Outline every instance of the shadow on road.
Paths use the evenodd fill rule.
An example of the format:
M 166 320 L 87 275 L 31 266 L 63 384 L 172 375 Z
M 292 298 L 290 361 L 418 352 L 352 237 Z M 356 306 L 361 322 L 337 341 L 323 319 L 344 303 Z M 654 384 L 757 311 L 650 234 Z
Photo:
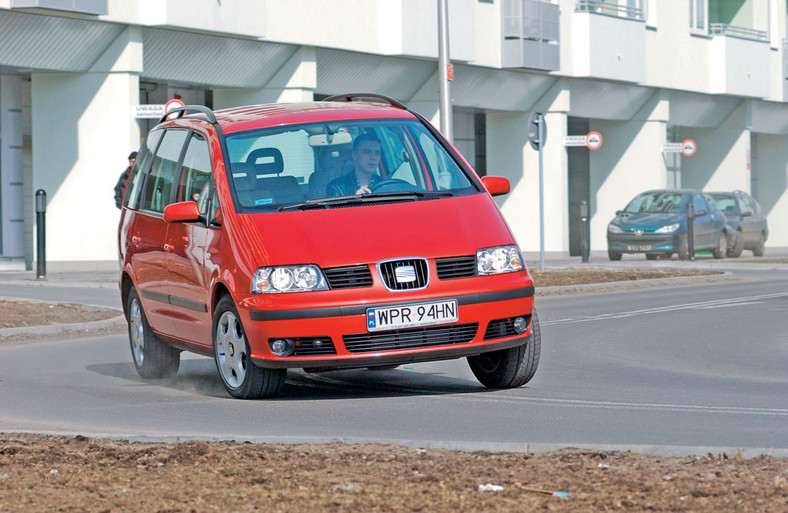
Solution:
M 314 373 L 307 373 L 299 369 L 288 370 L 286 385 L 279 396 L 271 400 L 280 402 L 286 401 L 326 400 L 389 397 L 432 396 L 452 394 L 479 393 L 494 392 L 475 381 L 449 377 L 440 373 L 417 371 L 418 366 L 404 365 L 394 369 L 359 369 Z M 213 360 L 207 358 L 182 360 L 179 372 L 175 377 L 161 380 L 146 380 L 139 377 L 132 362 L 89 365 L 86 370 L 103 375 L 126 380 L 129 386 L 141 386 L 158 387 L 216 398 L 231 398 L 222 385 Z

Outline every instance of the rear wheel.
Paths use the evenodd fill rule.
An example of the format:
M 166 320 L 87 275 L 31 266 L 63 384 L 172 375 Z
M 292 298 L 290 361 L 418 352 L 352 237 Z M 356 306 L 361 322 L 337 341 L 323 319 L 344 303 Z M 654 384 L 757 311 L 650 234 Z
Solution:
M 214 354 L 216 365 L 225 388 L 232 397 L 243 399 L 256 399 L 266 397 L 275 397 L 281 390 L 286 380 L 286 369 L 269 369 L 257 367 L 252 361 L 250 357 L 251 352 L 243 328 L 233 301 L 229 295 L 225 295 L 218 303 L 213 322 L 213 336 Z
M 469 365 L 476 378 L 484 385 L 489 388 L 512 388 L 521 386 L 530 381 L 535 373 L 539 363 L 541 344 L 540 327 L 535 309 L 532 315 L 532 334 L 527 340 L 526 344 L 514 348 L 491 352 L 468 358 Z
M 613 251 L 609 250 L 608 253 L 609 259 L 612 261 L 620 261 L 622 258 L 622 253 L 620 252 Z
M 761 238 L 758 243 L 758 245 L 754 247 L 752 251 L 754 256 L 759 257 L 763 256 L 765 252 L 765 239 Z
M 727 255 L 730 257 L 736 258 L 740 256 L 744 249 L 744 238 L 743 234 L 740 230 L 736 232 L 735 237 L 736 237 L 735 244 L 733 248 L 729 249 Z
M 132 287 L 129 292 L 126 308 L 130 346 L 135 367 L 140 376 L 147 379 L 156 379 L 173 377 L 178 371 L 180 359 L 180 352 L 159 339 L 151 330 L 143 309 L 136 289 Z
M 713 257 L 716 259 L 722 259 L 726 257 L 727 251 L 727 236 L 725 232 L 721 232 L 718 241 L 717 247 L 712 250 Z

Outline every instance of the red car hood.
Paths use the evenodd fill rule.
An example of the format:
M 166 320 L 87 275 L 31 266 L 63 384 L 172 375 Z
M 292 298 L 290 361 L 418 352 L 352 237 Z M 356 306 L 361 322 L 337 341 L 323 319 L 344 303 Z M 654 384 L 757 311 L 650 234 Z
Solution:
M 459 197 L 319 210 L 239 215 L 239 220 L 256 266 L 314 263 L 326 267 L 371 263 L 386 259 L 402 257 L 438 257 L 472 255 L 480 248 L 514 243 L 514 239 L 495 204 L 486 193 Z

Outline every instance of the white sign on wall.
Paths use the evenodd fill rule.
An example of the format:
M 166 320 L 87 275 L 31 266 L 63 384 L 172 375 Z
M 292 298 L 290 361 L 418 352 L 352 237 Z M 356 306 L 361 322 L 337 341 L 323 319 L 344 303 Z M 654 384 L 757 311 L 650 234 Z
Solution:
M 662 153 L 680 153 L 685 156 L 689 157 L 695 154 L 697 150 L 697 145 L 693 139 L 687 139 L 681 142 L 670 142 L 663 144 L 662 149 Z
M 176 98 L 168 101 L 166 104 L 156 104 L 138 105 L 134 107 L 132 115 L 135 119 L 154 118 L 159 119 L 168 111 L 173 108 L 185 106 L 181 100 Z

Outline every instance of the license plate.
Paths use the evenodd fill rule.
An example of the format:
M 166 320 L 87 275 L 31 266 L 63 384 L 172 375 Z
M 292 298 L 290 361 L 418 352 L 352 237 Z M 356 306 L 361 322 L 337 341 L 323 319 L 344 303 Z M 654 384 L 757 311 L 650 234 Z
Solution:
M 369 308 L 366 312 L 368 332 L 416 327 L 458 322 L 458 308 L 456 299 L 445 301 L 414 304 L 377 308 Z
M 652 245 L 628 245 L 627 248 L 630 251 L 648 251 L 652 249 Z

